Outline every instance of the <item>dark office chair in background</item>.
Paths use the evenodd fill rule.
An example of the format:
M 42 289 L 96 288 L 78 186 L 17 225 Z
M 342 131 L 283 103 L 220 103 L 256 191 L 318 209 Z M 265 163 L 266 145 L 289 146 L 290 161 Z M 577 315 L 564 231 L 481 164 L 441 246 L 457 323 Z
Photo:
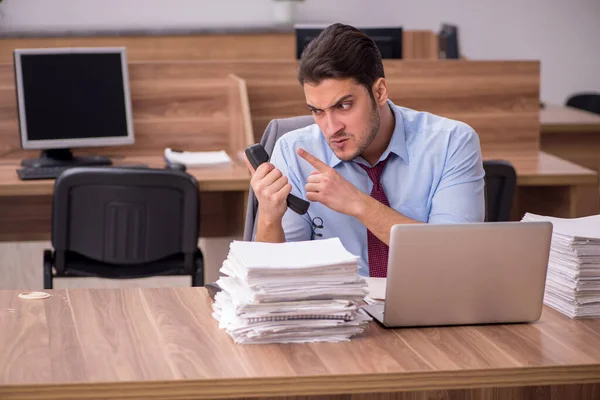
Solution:
M 485 174 L 485 192 L 486 214 L 486 222 L 496 222 L 509 221 L 510 219 L 513 200 L 516 187 L 516 173 L 514 168 L 511 163 L 501 160 L 485 160 L 483 163 Z
M 204 265 L 202 252 L 198 247 L 200 211 L 198 187 L 195 179 L 181 170 L 101 167 L 75 167 L 64 172 L 56 179 L 53 198 L 51 236 L 52 250 L 45 250 L 43 262 L 44 289 L 52 289 L 54 277 L 96 277 L 118 279 L 137 278 L 164 275 L 191 275 L 193 286 L 204 286 Z
M 566 106 L 572 107 L 598 114 L 600 115 L 600 93 L 580 93 L 573 95 L 567 99 Z

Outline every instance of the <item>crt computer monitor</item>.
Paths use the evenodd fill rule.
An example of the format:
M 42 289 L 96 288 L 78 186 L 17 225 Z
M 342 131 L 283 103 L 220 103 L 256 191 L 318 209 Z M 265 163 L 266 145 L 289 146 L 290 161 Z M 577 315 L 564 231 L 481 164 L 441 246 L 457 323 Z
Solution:
M 23 160 L 21 165 L 38 167 L 60 165 L 110 165 L 109 157 L 93 156 L 72 157 L 71 148 L 126 145 L 134 143 L 134 136 L 126 52 L 124 47 L 112 48 L 66 48 L 14 49 L 14 61 L 20 134 L 22 148 L 42 150 L 40 158 Z
M 383 59 L 402 59 L 403 45 L 403 28 L 398 26 L 392 27 L 356 27 L 362 32 L 374 40 L 380 52 Z M 320 34 L 327 27 L 322 25 L 294 25 L 296 44 L 296 59 L 300 59 L 302 53 L 306 45 Z

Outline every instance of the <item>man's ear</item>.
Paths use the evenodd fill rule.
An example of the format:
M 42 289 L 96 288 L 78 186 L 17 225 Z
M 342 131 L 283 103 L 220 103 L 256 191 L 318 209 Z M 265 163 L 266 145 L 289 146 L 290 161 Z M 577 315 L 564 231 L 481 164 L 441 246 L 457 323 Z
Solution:
M 375 101 L 379 106 L 383 106 L 387 102 L 388 98 L 387 84 L 386 79 L 382 77 L 377 79 L 373 85 L 372 90 Z

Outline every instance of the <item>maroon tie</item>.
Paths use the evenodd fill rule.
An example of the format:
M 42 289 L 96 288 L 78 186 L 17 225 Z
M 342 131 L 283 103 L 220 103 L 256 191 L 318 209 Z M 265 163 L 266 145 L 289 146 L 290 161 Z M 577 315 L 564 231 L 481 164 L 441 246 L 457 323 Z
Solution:
M 390 247 L 380 240 L 369 230 L 367 230 L 368 248 L 368 256 L 370 276 L 373 277 L 387 277 L 388 252 Z M 373 187 L 370 196 L 389 207 L 390 205 L 380 181 L 380 178 L 385 165 L 389 157 L 378 163 L 373 167 L 369 167 L 359 164 L 367 173 L 373 183 Z

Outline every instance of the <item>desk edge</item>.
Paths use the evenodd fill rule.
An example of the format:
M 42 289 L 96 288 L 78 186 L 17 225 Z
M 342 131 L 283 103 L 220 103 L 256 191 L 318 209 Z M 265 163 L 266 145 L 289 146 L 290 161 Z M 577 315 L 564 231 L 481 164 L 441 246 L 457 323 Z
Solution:
M 522 367 L 495 369 L 408 372 L 394 373 L 277 377 L 189 380 L 89 383 L 8 385 L 0 385 L 0 398 L 6 395 L 17 396 L 22 399 L 56 399 L 76 396 L 81 399 L 158 398 L 183 399 L 234 398 L 339 394 L 378 393 L 430 390 L 472 389 L 492 387 L 544 386 L 551 385 L 600 383 L 600 364 L 538 367 Z

